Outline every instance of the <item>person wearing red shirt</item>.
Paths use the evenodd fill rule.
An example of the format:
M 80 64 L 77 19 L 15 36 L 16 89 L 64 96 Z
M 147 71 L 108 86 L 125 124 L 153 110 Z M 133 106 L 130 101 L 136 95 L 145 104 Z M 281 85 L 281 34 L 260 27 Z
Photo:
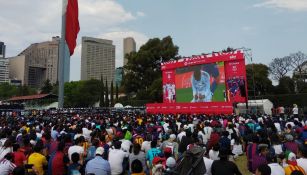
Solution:
M 59 142 L 57 150 L 52 160 L 51 166 L 52 168 L 51 173 L 52 171 L 52 175 L 64 175 L 65 173 L 65 167 L 69 162 L 69 161 L 68 157 L 64 155 L 65 142 Z
M 14 161 L 13 163 L 17 166 L 24 166 L 22 165 L 26 164 L 26 160 L 27 160 L 25 155 L 24 152 L 21 151 L 20 148 L 19 144 L 14 144 L 13 147 L 13 153 Z

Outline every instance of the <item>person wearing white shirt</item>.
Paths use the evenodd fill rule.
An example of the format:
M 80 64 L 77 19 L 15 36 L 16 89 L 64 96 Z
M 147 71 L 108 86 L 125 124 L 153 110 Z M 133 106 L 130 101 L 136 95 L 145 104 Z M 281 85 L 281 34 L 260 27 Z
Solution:
M 284 169 L 281 167 L 282 166 L 277 163 L 271 163 L 267 165 L 271 168 L 271 175 L 285 175 L 285 173 Z
M 307 171 L 307 145 L 305 144 L 306 145 L 301 145 L 299 146 L 299 150 L 298 154 L 300 158 L 296 160 L 298 165 L 302 167 L 306 173 Z
M 84 152 L 84 148 L 82 146 L 84 142 L 84 138 L 85 137 L 81 136 L 75 140 L 75 145 L 74 145 L 70 147 L 69 146 L 68 153 L 69 158 L 71 161 L 71 157 L 73 153 L 78 153 L 80 156 L 80 162 L 83 162 Z
M 219 156 L 219 145 L 217 144 L 213 146 L 213 147 L 209 152 L 209 158 L 212 160 L 219 160 L 220 159 Z
M 119 148 L 121 148 L 121 142 L 117 141 L 115 142 L 114 143 L 114 148 L 110 149 L 109 154 L 109 161 L 111 169 L 111 174 L 114 175 L 119 175 L 123 173 L 123 163 L 125 158 L 129 157 L 129 152 L 125 152 Z
M 169 128 L 168 129 L 169 125 L 169 122 L 168 124 L 167 122 L 163 124 L 163 128 L 166 133 L 168 132 Z
M 184 136 L 186 136 L 186 132 L 182 129 L 180 133 L 178 134 L 177 138 L 180 143 L 182 138 Z
M 210 128 L 210 123 L 207 122 L 206 121 L 205 126 L 203 130 L 205 135 L 205 139 L 204 137 L 205 140 L 203 140 L 205 145 L 208 141 L 210 137 L 213 130 L 211 126 Z
M 203 157 L 203 158 L 205 165 L 206 169 L 206 173 L 203 175 L 212 175 L 211 172 L 211 167 L 213 162 L 214 161 L 206 157 Z

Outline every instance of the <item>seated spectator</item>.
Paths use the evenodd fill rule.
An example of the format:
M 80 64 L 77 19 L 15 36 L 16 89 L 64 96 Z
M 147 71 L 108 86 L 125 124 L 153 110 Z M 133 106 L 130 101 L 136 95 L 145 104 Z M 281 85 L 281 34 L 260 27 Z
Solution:
M 82 170 L 83 172 L 82 165 L 79 163 L 80 157 L 79 153 L 76 152 L 72 154 L 71 157 L 71 162 L 72 162 L 68 167 L 68 175 L 81 175 Z
M 46 167 L 48 163 L 46 157 L 43 155 L 42 154 L 43 144 L 39 142 L 37 142 L 37 143 L 34 147 L 34 153 L 31 154 L 28 158 L 28 164 L 33 164 L 35 169 L 38 173 L 38 175 L 44 175 Z
M 104 149 L 102 147 L 98 147 L 96 150 L 96 154 L 95 158 L 89 161 L 86 166 L 85 170 L 86 174 L 101 175 L 109 175 L 111 174 L 111 170 L 109 162 L 107 160 L 103 159 Z
M 143 170 L 143 166 L 141 161 L 137 159 L 135 159 L 131 164 L 131 175 L 146 175 Z
M 10 175 L 12 173 L 16 166 L 13 162 L 13 154 L 11 153 L 7 153 L 9 154 L 6 154 L 2 160 L 0 162 L 0 174 L 3 175 Z
M 265 164 L 263 164 L 259 166 L 256 170 L 256 171 L 255 175 L 271 175 L 271 170 L 269 166 Z

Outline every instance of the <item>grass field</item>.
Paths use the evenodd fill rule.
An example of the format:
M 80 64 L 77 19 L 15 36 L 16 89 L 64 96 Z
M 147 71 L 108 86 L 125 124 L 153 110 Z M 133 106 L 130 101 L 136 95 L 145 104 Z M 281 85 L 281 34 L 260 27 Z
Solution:
M 234 161 L 236 165 L 237 165 L 239 169 L 242 174 L 243 175 L 249 175 L 253 174 L 249 172 L 247 168 L 247 160 L 245 155 L 241 155 L 243 156 L 240 156 Z
M 176 89 L 176 102 L 191 102 L 193 98 L 192 92 L 192 88 L 184 88 L 182 89 Z M 225 84 L 218 84 L 216 89 L 213 95 L 213 97 L 212 101 L 216 102 L 220 101 L 224 101 L 224 96 Z

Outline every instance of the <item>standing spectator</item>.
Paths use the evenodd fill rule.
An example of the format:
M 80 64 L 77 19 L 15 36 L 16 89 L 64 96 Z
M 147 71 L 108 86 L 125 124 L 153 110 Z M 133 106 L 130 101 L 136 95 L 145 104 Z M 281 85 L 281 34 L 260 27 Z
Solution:
M 220 160 L 215 160 L 212 164 L 211 171 L 212 175 L 242 175 L 237 166 L 234 162 L 228 160 L 229 149 L 221 148 L 219 152 L 219 154 Z
M 0 162 L 0 174 L 3 175 L 10 175 L 13 171 L 16 166 L 13 162 L 13 155 L 12 153 L 8 153 L 8 154 L 4 156 L 4 157 Z
M 298 108 L 297 104 L 293 104 L 293 107 L 292 112 L 294 116 L 294 118 L 298 118 L 299 111 Z
M 111 175 L 111 170 L 109 162 L 107 160 L 103 159 L 104 149 L 105 148 L 99 147 L 96 150 L 96 154 L 95 158 L 91 160 L 87 163 L 85 171 L 87 175 L 88 174 L 92 173 L 94 175 Z

